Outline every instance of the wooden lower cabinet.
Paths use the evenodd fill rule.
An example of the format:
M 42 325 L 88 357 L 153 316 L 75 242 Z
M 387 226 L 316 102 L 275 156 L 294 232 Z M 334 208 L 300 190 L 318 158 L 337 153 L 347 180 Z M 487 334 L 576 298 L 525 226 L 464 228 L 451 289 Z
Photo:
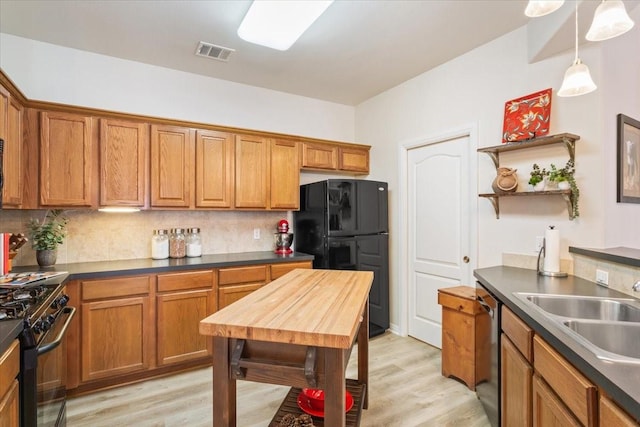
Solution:
M 80 308 L 67 332 L 67 383 L 72 395 L 165 374 L 190 367 L 205 366 L 211 363 L 212 341 L 199 333 L 199 322 L 216 311 L 240 299 L 274 279 L 296 268 L 311 268 L 312 261 L 295 261 L 285 263 L 263 264 L 217 269 L 194 270 L 145 275 L 71 281 L 67 285 L 67 292 L 71 299 L 71 304 Z
M 501 406 L 502 410 L 501 419 L 501 425 L 506 426 L 532 426 L 532 388 L 533 368 L 518 350 L 504 332 L 501 337 Z
M 239 300 L 245 296 L 258 289 L 268 282 L 268 265 L 260 265 L 256 266 L 250 266 L 227 268 L 220 269 L 218 273 L 218 309 L 221 309 Z
M 17 379 L 20 367 L 19 346 L 18 340 L 16 338 L 4 353 L 0 355 L 0 427 L 19 427 L 19 383 Z
M 158 275 L 157 316 L 157 366 L 165 366 L 208 357 L 212 355 L 212 341 L 199 333 L 199 322 L 214 312 L 216 307 L 215 274 L 213 270 L 166 274 Z
M 533 380 L 533 426 L 538 427 L 578 427 L 582 426 L 573 416 L 571 413 L 544 381 L 536 374 Z
M 81 292 L 82 296 L 80 337 L 81 341 L 81 381 L 84 382 L 144 371 L 150 368 L 155 346 L 155 325 L 154 312 L 149 295 L 151 286 L 151 276 L 135 276 L 123 278 L 85 281 L 81 283 Z
M 615 403 L 605 396 L 601 394 L 599 402 L 599 425 L 602 427 L 610 426 L 621 427 L 636 427 L 640 425 L 639 423 L 635 421 Z

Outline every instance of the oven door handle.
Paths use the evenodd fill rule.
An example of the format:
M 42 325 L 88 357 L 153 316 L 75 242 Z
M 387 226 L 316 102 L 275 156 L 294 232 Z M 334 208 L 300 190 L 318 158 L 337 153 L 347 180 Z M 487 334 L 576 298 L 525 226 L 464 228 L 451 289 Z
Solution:
M 58 347 L 64 338 L 66 331 L 72 320 L 74 316 L 76 311 L 76 307 L 63 307 L 63 313 L 67 313 L 68 315 L 63 326 L 62 327 L 55 340 L 49 343 L 42 346 L 38 347 L 37 351 L 37 355 L 39 356 L 47 353 Z

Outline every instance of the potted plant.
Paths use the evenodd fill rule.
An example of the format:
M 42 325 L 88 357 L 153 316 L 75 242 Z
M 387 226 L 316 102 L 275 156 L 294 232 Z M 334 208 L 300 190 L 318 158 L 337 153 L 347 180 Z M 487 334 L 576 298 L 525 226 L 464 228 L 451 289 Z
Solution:
M 528 182 L 533 188 L 534 191 L 540 191 L 544 190 L 545 184 L 544 180 L 548 173 L 543 167 L 542 171 L 536 163 L 533 164 L 533 169 L 530 173 L 530 178 Z
M 556 183 L 558 190 L 571 190 L 571 200 L 573 208 L 573 216 L 578 218 L 579 214 L 578 203 L 580 193 L 574 177 L 575 171 L 574 160 L 569 159 L 564 167 L 558 170 L 555 165 L 551 163 L 549 175 L 549 181 Z
M 63 210 L 59 209 L 55 209 L 47 211 L 42 221 L 32 218 L 29 224 L 29 233 L 33 249 L 36 249 L 36 259 L 39 266 L 46 267 L 54 265 L 57 258 L 57 251 L 58 245 L 62 244 L 67 234 L 66 226 L 69 220 L 63 216 Z

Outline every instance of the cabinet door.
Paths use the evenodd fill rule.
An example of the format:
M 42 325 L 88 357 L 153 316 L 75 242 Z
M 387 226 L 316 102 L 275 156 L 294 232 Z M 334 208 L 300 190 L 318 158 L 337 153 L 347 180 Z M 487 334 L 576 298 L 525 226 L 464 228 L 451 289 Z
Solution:
M 364 174 L 369 174 L 369 149 L 339 147 L 339 161 L 338 168 L 343 171 L 360 172 Z
M 191 207 L 192 188 L 194 183 L 193 163 L 194 151 L 194 133 L 191 129 L 173 126 L 166 126 L 152 125 L 151 130 L 151 205 L 155 207 Z
M 93 179 L 95 144 L 92 132 L 92 121 L 90 117 L 66 113 L 48 112 L 41 112 L 40 145 L 40 205 L 45 206 L 74 206 L 91 207 L 93 203 L 92 197 L 95 193 Z
M 146 190 L 148 183 L 148 158 L 149 128 L 146 124 L 106 119 L 101 119 L 100 124 L 100 206 L 130 206 L 141 207 L 145 206 Z
M 235 150 L 235 208 L 267 209 L 269 196 L 269 139 L 261 137 L 244 135 L 236 135 Z
M 299 148 L 297 142 L 293 141 L 277 140 L 271 141 L 270 166 L 271 175 L 270 186 L 270 208 L 274 209 L 295 210 L 299 210 L 299 180 L 300 176 L 299 155 Z
M 221 309 L 239 300 L 245 296 L 265 285 L 261 283 L 256 283 L 252 284 L 236 285 L 220 287 L 218 291 L 218 309 Z
M 155 337 L 154 322 L 148 296 L 135 297 L 83 303 L 81 313 L 82 317 L 81 332 L 82 349 L 81 364 L 83 382 L 113 377 L 118 375 L 135 372 L 144 371 L 150 368 L 151 356 L 151 347 L 156 342 L 150 337 Z
M 527 361 L 520 353 L 506 335 L 502 333 L 500 342 L 501 350 L 501 422 L 503 426 L 532 426 L 532 381 L 533 369 Z
M 234 143 L 232 134 L 213 131 L 198 130 L 196 134 L 196 207 L 211 208 L 229 208 L 233 207 L 234 169 Z
M 542 379 L 536 375 L 533 380 L 533 427 L 580 427 L 581 425 L 574 417 Z M 506 424 L 507 426 L 512 425 L 522 425 L 519 420 L 513 424 Z
M 0 426 L 5 427 L 19 427 L 19 382 L 14 378 L 9 384 L 8 392 L 3 396 L 0 395 Z
M 599 425 L 603 427 L 607 426 L 626 427 L 631 427 L 638 426 L 638 423 L 635 421 L 628 415 L 616 404 L 605 396 L 601 394 L 599 408 Z
M 20 207 L 23 200 L 24 151 L 22 134 L 23 114 L 23 108 L 16 100 L 12 99 L 8 91 L 7 91 L 0 85 L 0 138 L 4 139 L 3 171 L 4 181 L 3 191 L 1 195 L 4 207 Z
M 213 290 L 200 290 L 167 294 L 157 296 L 157 325 L 158 329 L 157 360 L 159 366 L 169 365 L 212 355 L 212 340 L 199 333 L 199 322 L 215 311 L 215 295 Z
M 335 170 L 338 165 L 338 148 L 335 146 L 330 144 L 308 143 L 302 143 L 302 156 L 301 165 L 303 168 Z

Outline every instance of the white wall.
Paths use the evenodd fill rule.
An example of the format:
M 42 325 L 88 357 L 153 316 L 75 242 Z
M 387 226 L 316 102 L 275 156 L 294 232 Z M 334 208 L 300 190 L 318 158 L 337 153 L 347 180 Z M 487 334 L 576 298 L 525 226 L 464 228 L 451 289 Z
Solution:
M 0 67 L 29 99 L 47 101 L 137 114 L 297 135 L 349 142 L 354 142 L 354 111 L 353 107 L 250 86 L 68 48 L 0 33 Z
M 640 118 L 638 55 L 640 48 L 640 26 L 636 25 L 633 31 L 616 40 L 580 46 L 580 57 L 590 68 L 593 79 L 600 87 L 596 92 L 575 98 L 561 98 L 556 96 L 566 68 L 573 62 L 573 51 L 532 64 L 527 61 L 527 28 L 523 27 L 362 103 L 356 109 L 356 138 L 372 145 L 371 178 L 390 182 L 392 254 L 391 323 L 396 327 L 403 322 L 402 313 L 406 303 L 399 300 L 406 283 L 399 283 L 400 270 L 406 267 L 406 261 L 398 258 L 400 244 L 407 241 L 406 236 L 394 236 L 394 230 L 399 230 L 399 147 L 408 141 L 425 140 L 471 124 L 478 125 L 478 147 L 500 145 L 504 104 L 508 100 L 551 87 L 553 91 L 550 134 L 573 133 L 581 137 L 576 146 L 576 176 L 581 193 L 579 219 L 569 221 L 566 205 L 560 197 L 501 199 L 499 220 L 488 200 L 479 200 L 471 221 L 477 221 L 478 235 L 476 266 L 483 267 L 501 264 L 502 253 L 534 254 L 536 236 L 543 235 L 546 227 L 553 224 L 560 228 L 562 258 L 569 258 L 568 246 L 595 247 L 622 245 L 640 248 L 639 229 L 640 205 L 615 205 L 615 156 L 611 158 L 615 137 L 615 114 L 621 110 L 633 117 Z M 564 147 L 554 146 L 501 154 L 501 165 L 518 168 L 520 186 L 526 186 L 532 164 L 563 166 L 568 157 Z M 475 153 L 475 147 L 470 155 L 477 156 L 479 170 L 470 172 L 477 178 L 477 193 L 490 192 L 496 169 L 487 155 Z

